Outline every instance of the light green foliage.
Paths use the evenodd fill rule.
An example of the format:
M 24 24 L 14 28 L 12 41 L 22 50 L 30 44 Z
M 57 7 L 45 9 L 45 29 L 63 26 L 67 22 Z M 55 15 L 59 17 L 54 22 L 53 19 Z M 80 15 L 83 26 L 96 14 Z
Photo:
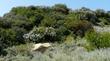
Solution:
M 110 47 L 110 36 L 109 38 L 110 34 L 109 32 L 98 33 L 94 32 L 88 32 L 85 37 L 92 46 L 92 47 L 99 48 L 105 48 Z
M 17 45 L 19 46 L 14 46 L 10 48 L 10 47 L 4 50 L 7 51 L 8 54 L 12 56 L 20 55 L 27 56 L 30 54 L 31 50 L 33 47 L 33 43 L 26 43 L 28 44 Z
M 50 27 L 54 27 L 54 26 L 56 23 L 56 19 L 52 18 L 51 17 L 49 14 L 48 17 L 47 15 L 43 21 L 42 19 L 41 25 L 43 26 Z
M 100 20 L 100 23 L 98 23 L 102 26 L 104 26 L 106 25 L 104 24 L 109 25 L 110 23 L 107 21 L 110 20 L 103 17 L 98 19 Z
M 68 35 L 65 39 L 65 42 L 68 43 L 75 42 L 74 37 L 72 35 Z

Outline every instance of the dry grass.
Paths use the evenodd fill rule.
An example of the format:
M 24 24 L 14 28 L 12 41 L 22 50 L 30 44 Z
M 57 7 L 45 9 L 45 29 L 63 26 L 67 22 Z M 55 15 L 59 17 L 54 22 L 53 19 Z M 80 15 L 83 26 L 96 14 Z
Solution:
M 96 50 L 88 52 L 84 47 L 78 46 L 73 43 L 69 44 L 64 44 L 66 43 L 62 44 L 60 44 L 54 43 L 56 44 L 52 44 L 54 45 L 50 48 L 44 53 L 43 54 L 38 52 L 29 52 L 28 54 L 26 53 L 25 52 L 23 56 L 23 52 L 21 55 L 20 53 L 15 55 L 8 54 L 7 56 L 3 57 L 0 58 L 0 61 L 110 61 L 110 55 L 109 51 L 110 53 L 110 48 Z M 24 51 L 25 48 L 26 47 L 22 48 Z M 19 50 L 18 48 L 17 51 Z M 20 50 L 21 52 L 21 49 Z

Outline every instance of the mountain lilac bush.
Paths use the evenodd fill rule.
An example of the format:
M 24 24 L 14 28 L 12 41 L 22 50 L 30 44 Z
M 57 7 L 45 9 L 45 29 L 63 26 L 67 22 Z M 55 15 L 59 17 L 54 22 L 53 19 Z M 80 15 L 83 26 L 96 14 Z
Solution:
M 50 27 L 37 27 L 39 28 L 35 27 L 34 27 L 32 31 L 30 31 L 27 35 L 26 33 L 23 37 L 26 39 L 28 39 L 34 42 L 38 42 L 44 40 L 45 40 L 46 35 L 47 36 L 54 37 L 56 36 L 56 32 L 54 28 Z

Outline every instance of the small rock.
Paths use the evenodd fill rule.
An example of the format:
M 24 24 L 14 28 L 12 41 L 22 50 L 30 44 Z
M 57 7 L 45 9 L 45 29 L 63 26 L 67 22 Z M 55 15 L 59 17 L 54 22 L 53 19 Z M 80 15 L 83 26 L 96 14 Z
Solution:
M 32 51 L 37 51 L 42 52 L 42 53 L 46 51 L 46 49 L 47 49 L 52 45 L 49 43 L 37 43 L 39 44 L 34 44 L 34 48 L 32 48 Z

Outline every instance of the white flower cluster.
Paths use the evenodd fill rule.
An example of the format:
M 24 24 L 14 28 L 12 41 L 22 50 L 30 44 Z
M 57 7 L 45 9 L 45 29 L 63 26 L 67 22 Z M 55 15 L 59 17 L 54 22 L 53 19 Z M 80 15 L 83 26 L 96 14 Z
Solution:
M 53 37 L 56 36 L 56 33 L 54 28 L 50 27 L 37 27 L 39 28 L 35 27 L 34 29 L 27 34 L 23 34 L 25 35 L 23 36 L 25 39 L 29 39 L 33 41 L 40 41 L 40 39 L 44 38 L 45 35 L 48 35 Z

